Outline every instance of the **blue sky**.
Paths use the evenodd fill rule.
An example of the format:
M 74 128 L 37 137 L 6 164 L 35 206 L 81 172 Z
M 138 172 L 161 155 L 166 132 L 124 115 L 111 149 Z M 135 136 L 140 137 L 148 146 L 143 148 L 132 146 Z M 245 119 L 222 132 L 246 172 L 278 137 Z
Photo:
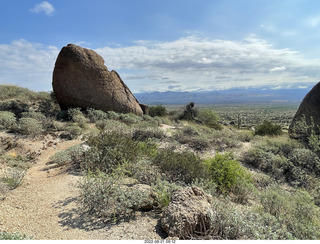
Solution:
M 36 90 L 50 91 L 54 64 L 60 49 L 69 43 L 77 44 L 94 50 L 102 55 L 109 70 L 115 69 L 133 92 L 152 91 L 187 91 L 224 89 L 238 87 L 270 87 L 274 89 L 311 86 L 320 81 L 320 1 L 316 0 L 136 0 L 52 0 L 45 1 L 36 0 L 0 0 L 0 84 L 14 84 Z

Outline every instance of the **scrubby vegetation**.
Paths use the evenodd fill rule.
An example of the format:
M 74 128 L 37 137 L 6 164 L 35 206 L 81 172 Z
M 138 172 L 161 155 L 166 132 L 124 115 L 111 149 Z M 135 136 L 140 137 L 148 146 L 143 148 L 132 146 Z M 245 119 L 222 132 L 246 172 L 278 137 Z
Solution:
M 212 227 L 194 238 L 213 239 L 320 239 L 320 179 L 319 137 L 311 133 L 307 141 L 301 141 L 290 139 L 286 132 L 289 118 L 292 114 L 282 108 L 275 114 L 274 109 L 266 116 L 258 116 L 265 108 L 259 112 L 256 119 L 248 118 L 247 113 L 253 116 L 251 107 L 244 113 L 244 108 L 232 110 L 227 107 L 221 111 L 216 107 L 202 107 L 192 103 L 181 109 L 163 106 L 149 107 L 150 115 L 140 116 L 95 110 L 90 108 L 84 111 L 77 108 L 71 108 L 67 111 L 60 111 L 53 94 L 32 92 L 26 89 L 13 86 L 0 86 L 0 133 L 12 134 L 18 137 L 42 140 L 45 135 L 54 134 L 62 140 L 82 139 L 83 144 L 61 151 L 50 157 L 50 163 L 58 167 L 74 166 L 81 170 L 83 177 L 79 185 L 81 193 L 79 200 L 83 210 L 92 216 L 108 221 L 116 222 L 130 217 L 142 209 L 152 209 L 161 213 L 169 204 L 174 191 L 185 186 L 197 186 L 213 196 L 213 206 Z M 0 163 L 4 173 L 0 177 L 0 201 L 5 199 L 4 195 L 23 184 L 23 176 L 31 165 L 32 155 L 26 156 L 16 155 L 7 144 L 0 144 Z M 26 238 L 25 236 L 5 233 L 0 231 L 0 239 Z M 144 186 L 144 190 L 132 186 Z

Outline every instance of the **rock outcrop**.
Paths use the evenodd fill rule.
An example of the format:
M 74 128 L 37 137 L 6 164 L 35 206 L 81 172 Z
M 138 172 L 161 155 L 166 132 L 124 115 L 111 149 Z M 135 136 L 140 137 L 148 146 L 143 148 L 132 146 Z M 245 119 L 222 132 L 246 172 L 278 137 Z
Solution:
M 62 48 L 57 58 L 53 74 L 53 90 L 60 106 L 64 110 L 70 107 L 91 108 L 104 111 L 112 111 L 124 113 L 133 113 L 139 115 L 143 114 L 142 108 L 137 100 L 123 81 L 117 72 L 112 70 L 111 73 L 104 64 L 104 59 L 94 51 L 73 44 L 69 44 Z
M 185 187 L 175 192 L 172 197 L 168 207 L 165 210 L 161 219 L 161 226 L 163 230 L 167 233 L 169 237 L 177 237 L 180 239 L 190 239 L 195 236 L 203 234 L 210 229 L 211 225 L 211 216 L 213 216 L 212 208 L 211 203 L 211 196 L 207 194 L 201 189 L 197 187 Z
M 320 124 L 320 82 L 313 87 L 309 93 L 305 96 L 298 109 L 295 115 L 289 128 L 289 133 L 292 138 L 301 139 L 306 139 L 310 134 L 312 130 L 317 134 L 320 134 L 319 128 Z

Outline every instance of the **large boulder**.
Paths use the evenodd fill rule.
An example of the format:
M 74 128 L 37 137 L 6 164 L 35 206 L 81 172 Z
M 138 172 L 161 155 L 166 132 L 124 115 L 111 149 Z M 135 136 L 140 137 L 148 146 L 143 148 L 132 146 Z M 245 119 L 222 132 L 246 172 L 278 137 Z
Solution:
M 169 237 L 177 237 L 180 239 L 190 239 L 196 236 L 207 233 L 205 232 L 210 229 L 211 225 L 211 216 L 213 216 L 211 196 L 207 194 L 201 189 L 197 187 L 185 187 L 175 192 L 172 197 L 168 207 L 165 210 L 161 219 L 161 226 L 163 230 L 167 233 Z
M 304 98 L 299 107 L 295 115 L 289 128 L 289 133 L 292 138 L 301 139 L 306 139 L 310 134 L 313 129 L 316 134 L 319 134 L 320 118 L 320 83 L 319 81 Z
M 84 109 L 89 108 L 105 111 L 112 111 L 124 113 L 133 113 L 141 116 L 143 112 L 137 100 L 123 81 L 117 72 L 112 70 L 111 73 L 104 64 L 104 59 L 94 51 L 73 44 L 69 44 L 63 48 L 58 55 L 53 73 L 53 90 L 60 106 L 62 110 L 72 107 L 79 107 Z

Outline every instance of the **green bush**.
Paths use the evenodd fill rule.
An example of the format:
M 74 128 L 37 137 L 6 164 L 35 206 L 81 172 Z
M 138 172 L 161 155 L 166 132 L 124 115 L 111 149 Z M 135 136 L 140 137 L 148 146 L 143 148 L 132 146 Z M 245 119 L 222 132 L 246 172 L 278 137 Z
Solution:
M 278 222 L 287 229 L 288 232 L 292 235 L 292 239 L 298 239 L 302 240 L 311 239 L 319 239 L 320 237 L 319 225 L 320 217 L 319 211 L 312 198 L 307 192 L 302 190 L 298 190 L 292 193 L 287 192 L 283 190 L 277 186 L 272 186 L 268 188 L 261 194 L 260 199 L 262 205 L 265 212 L 269 213 L 277 218 Z
M 320 160 L 317 154 L 308 149 L 302 149 L 297 149 L 293 150 L 291 154 L 289 155 L 289 159 L 294 165 L 294 166 L 302 168 L 308 172 L 309 174 L 313 174 L 317 176 L 320 176 Z
M 219 123 L 220 119 L 218 115 L 213 111 L 209 109 L 204 109 L 206 110 L 200 110 L 198 114 L 198 118 L 201 122 L 202 124 L 206 125 L 211 128 L 218 130 L 221 130 L 222 128 L 220 124 Z
M 283 175 L 283 169 L 287 167 L 288 163 L 289 163 L 287 158 L 278 154 L 276 155 L 271 152 L 269 152 L 259 148 L 251 148 L 245 153 L 244 160 L 245 163 L 258 169 L 266 173 L 273 175 L 275 178 L 279 179 L 284 176 Z
M 190 152 L 180 152 L 182 153 L 175 152 L 169 149 L 161 149 L 158 153 L 154 160 L 155 165 L 159 166 L 161 170 L 165 173 L 166 179 L 170 182 L 183 182 L 187 184 L 191 183 L 197 178 L 201 178 L 206 177 L 206 171 L 204 166 L 201 161 L 197 156 Z
M 83 160 L 85 149 L 83 145 L 75 145 L 63 151 L 60 151 L 51 156 L 49 159 L 53 163 L 57 164 L 58 166 L 62 166 L 68 164 L 72 162 L 76 162 L 79 163 Z
M 131 169 L 132 177 L 137 180 L 138 180 L 139 183 L 150 185 L 154 184 L 156 182 L 162 178 L 161 171 L 156 165 L 154 165 L 150 159 L 141 159 L 136 163 L 132 165 Z
M 35 119 L 40 122 L 42 122 L 46 120 L 46 116 L 43 114 L 39 112 L 31 111 L 27 112 L 22 112 L 21 115 L 22 118 L 31 118 Z
M 106 174 L 99 172 L 95 174 L 89 173 L 80 183 L 80 188 L 81 190 L 80 201 L 85 211 L 87 211 L 91 214 L 97 217 L 102 218 L 113 221 L 121 220 L 121 219 L 129 217 L 135 208 L 140 205 L 147 198 L 146 193 L 136 190 L 129 190 L 123 183 L 123 178 L 118 174 Z
M 152 117 L 157 117 L 155 116 L 163 117 L 168 115 L 168 113 L 165 107 L 161 105 L 156 105 L 158 106 L 153 106 L 149 107 L 149 115 Z
M 24 102 L 37 101 L 50 98 L 50 94 L 46 92 L 35 92 L 30 90 L 26 88 L 19 87 L 14 85 L 0 85 L 0 100 L 7 100 L 11 99 L 20 100 Z
M 190 124 L 175 132 L 173 136 L 175 140 L 183 144 L 186 144 L 196 151 L 203 151 L 209 148 L 210 147 L 210 143 L 209 136 L 211 134 L 211 130 L 208 128 L 200 125 L 194 124 Z
M 240 189 L 241 187 L 248 188 L 251 186 L 252 181 L 251 174 L 243 167 L 241 165 L 238 161 L 234 160 L 232 154 L 228 153 L 224 154 L 217 153 L 213 158 L 205 160 L 204 164 L 208 169 L 210 177 L 217 186 L 218 190 L 223 193 L 232 192 L 240 194 L 238 195 L 243 195 L 245 189 Z M 238 200 L 242 201 L 241 199 Z
M 51 162 L 57 164 L 58 166 L 62 166 L 66 164 L 71 162 L 72 160 L 71 156 L 67 153 L 69 152 L 64 151 L 60 151 L 56 153 L 49 158 L 50 161 L 51 159 Z
M 157 198 L 159 208 L 164 208 L 168 206 L 171 200 L 171 197 L 173 193 L 177 190 L 181 188 L 182 187 L 174 183 L 171 183 L 167 181 L 157 179 L 152 185 L 152 187 L 156 192 L 158 197 Z
M 282 134 L 282 130 L 280 125 L 276 125 L 272 123 L 269 121 L 264 121 L 262 124 L 258 125 L 255 129 L 255 134 L 258 135 L 262 136 L 269 135 L 273 136 L 276 135 L 280 135 Z
M 151 139 L 161 139 L 165 136 L 163 131 L 158 128 L 145 128 L 143 129 L 136 129 L 133 133 L 132 139 L 136 141 L 147 141 Z
M 113 111 L 108 111 L 107 114 L 107 118 L 112 120 L 116 120 L 120 119 L 121 114 L 117 113 Z
M 14 113 L 6 111 L 0 111 L 0 129 L 11 129 L 15 124 L 16 123 L 16 119 Z
M 273 216 L 267 213 L 259 213 L 249 210 L 242 209 L 240 210 L 228 202 L 222 201 L 215 201 L 213 204 L 213 214 L 211 218 L 211 228 L 206 233 L 202 233 L 202 239 L 234 240 L 277 240 L 282 239 L 287 240 L 293 238 L 290 232 Z
M 143 120 L 142 116 L 140 116 L 130 113 L 126 113 L 128 114 L 122 114 L 120 115 L 120 119 L 122 122 L 130 125 L 131 124 L 136 124 L 142 122 Z
M 126 124 L 116 120 L 112 120 L 108 119 L 109 120 L 100 120 L 96 122 L 96 127 L 101 130 L 103 131 L 105 130 L 110 132 L 111 131 L 121 132 L 124 134 L 126 134 L 130 127 Z
M 98 121 L 108 119 L 108 117 L 107 113 L 104 112 L 100 110 L 90 109 L 88 109 L 87 112 L 88 115 L 87 115 L 89 118 L 91 123 L 96 123 Z
M 103 172 L 113 172 L 119 165 L 127 164 L 130 169 L 130 165 L 138 162 L 143 156 L 147 157 L 150 151 L 154 150 L 154 148 L 151 144 L 150 146 L 142 142 L 134 141 L 128 136 L 124 134 L 117 132 L 111 132 L 105 131 L 96 136 L 89 136 L 87 143 L 90 148 L 86 153 L 84 161 L 82 167 L 86 170 L 94 171 L 99 170 Z
M 295 186 L 304 187 L 310 189 L 316 185 L 316 177 L 320 175 L 320 160 L 318 156 L 309 149 L 302 148 L 300 144 L 292 140 L 284 140 L 284 138 L 271 139 L 265 140 L 262 143 L 258 143 L 244 154 L 243 161 L 244 162 L 276 178 L 276 179 L 285 181 Z
M 43 129 L 41 122 L 40 123 L 37 119 L 31 118 L 21 118 L 18 123 L 18 127 L 17 129 L 20 134 L 35 136 L 41 133 L 42 133 Z
M 76 139 L 82 134 L 83 130 L 80 126 L 72 124 L 68 125 L 65 129 L 69 134 L 70 132 L 70 135 L 72 139 Z
M 22 112 L 28 112 L 30 107 L 27 103 L 19 101 L 11 100 L 12 101 L 8 101 L 2 102 L 0 104 L 0 111 L 6 111 L 11 112 L 15 114 L 17 118 L 18 118 L 22 117 L 20 116 Z

